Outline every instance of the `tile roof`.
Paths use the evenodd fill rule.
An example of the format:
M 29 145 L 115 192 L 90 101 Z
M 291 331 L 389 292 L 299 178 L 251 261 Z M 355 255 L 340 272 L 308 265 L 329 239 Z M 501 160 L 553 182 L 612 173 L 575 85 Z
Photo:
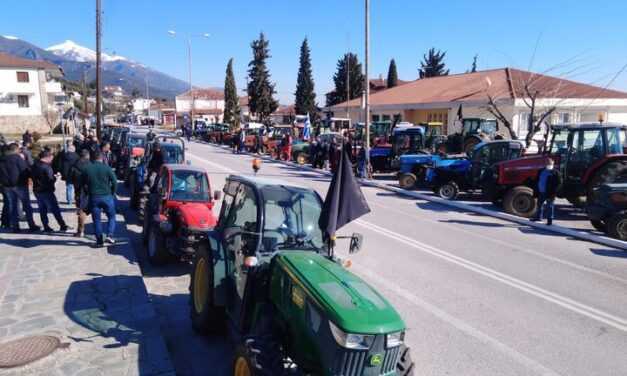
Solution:
M 627 93 L 576 82 L 560 78 L 509 68 L 500 68 L 491 70 L 421 79 L 375 93 L 370 96 L 370 106 L 386 106 L 439 103 L 462 102 L 485 102 L 489 93 L 495 100 L 519 98 L 524 97 L 525 83 L 528 82 L 531 89 L 540 92 L 539 98 L 578 98 L 583 99 L 606 98 L 627 99 Z M 348 104 L 349 107 L 361 106 L 361 98 L 351 100 Z M 334 109 L 344 108 L 347 104 L 342 102 L 330 108 Z
M 0 52 L 0 67 L 25 68 L 31 68 L 51 70 L 62 70 L 58 66 L 43 60 L 34 60 L 22 58 Z
M 224 100 L 224 91 L 220 89 L 209 88 L 205 89 L 201 89 L 195 88 L 193 91 L 194 98 L 199 99 L 220 100 Z M 182 99 L 186 99 L 190 97 L 190 92 L 189 90 L 177 96 L 177 98 Z

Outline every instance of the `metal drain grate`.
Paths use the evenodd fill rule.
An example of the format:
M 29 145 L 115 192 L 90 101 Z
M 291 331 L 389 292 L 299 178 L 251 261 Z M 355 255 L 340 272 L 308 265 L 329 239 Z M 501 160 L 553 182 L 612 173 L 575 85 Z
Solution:
M 25 365 L 45 357 L 49 355 L 58 348 L 63 346 L 58 338 L 51 336 L 31 336 L 0 344 L 0 368 L 11 368 Z

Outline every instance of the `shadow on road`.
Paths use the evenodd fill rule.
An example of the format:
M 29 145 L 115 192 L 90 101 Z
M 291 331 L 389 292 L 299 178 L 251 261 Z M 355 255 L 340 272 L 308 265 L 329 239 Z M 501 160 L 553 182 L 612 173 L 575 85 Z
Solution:
M 594 248 L 589 250 L 596 255 L 608 257 L 621 258 L 627 259 L 627 251 L 614 249 L 594 249 Z

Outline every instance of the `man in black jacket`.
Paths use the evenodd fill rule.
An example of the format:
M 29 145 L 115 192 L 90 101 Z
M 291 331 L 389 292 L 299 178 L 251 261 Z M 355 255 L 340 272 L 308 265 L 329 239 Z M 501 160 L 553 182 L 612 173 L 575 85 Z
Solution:
M 68 204 L 72 204 L 74 200 L 75 193 L 75 188 L 72 180 L 70 176 L 70 171 L 73 165 L 78 161 L 80 157 L 75 151 L 74 145 L 70 144 L 67 147 L 66 151 L 59 153 L 59 172 L 66 186 L 66 200 Z
M 84 235 L 85 222 L 89 204 L 89 197 L 87 189 L 82 181 L 82 175 L 85 169 L 91 164 L 89 151 L 87 149 L 83 149 L 80 155 L 80 159 L 73 164 L 70 168 L 68 176 L 74 187 L 75 197 L 74 197 L 77 213 L 78 221 L 77 230 L 74 236 L 77 237 L 83 237 Z
M 562 178 L 560 173 L 554 169 L 554 161 L 549 158 L 546 163 L 546 167 L 539 172 L 538 179 L 538 210 L 537 215 L 532 221 L 541 221 L 543 218 L 546 210 L 547 225 L 551 225 L 554 217 L 554 202 L 557 194 L 562 184 Z
M 14 143 L 9 146 L 4 158 L 0 163 L 0 185 L 2 186 L 9 208 L 10 225 L 14 232 L 20 233 L 18 210 L 18 201 L 22 203 L 22 207 L 25 212 L 29 227 L 31 231 L 38 231 L 41 229 L 35 223 L 33 219 L 33 212 L 30 200 L 28 185 L 28 180 L 30 176 L 30 169 L 20 152 L 18 144 Z
M 48 213 L 51 212 L 54 216 L 59 226 L 61 232 L 66 232 L 70 229 L 65 222 L 62 216 L 55 194 L 55 185 L 56 179 L 51 165 L 53 157 L 52 153 L 48 151 L 43 151 L 40 155 L 39 159 L 35 164 L 32 171 L 33 186 L 33 190 L 37 200 L 42 224 L 44 228 L 44 232 L 53 232 L 53 229 L 49 226 Z

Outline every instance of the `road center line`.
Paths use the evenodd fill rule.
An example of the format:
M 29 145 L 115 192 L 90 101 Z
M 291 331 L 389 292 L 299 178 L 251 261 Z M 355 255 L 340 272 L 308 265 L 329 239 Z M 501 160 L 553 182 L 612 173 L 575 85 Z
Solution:
M 547 376 L 558 376 L 559 374 L 494 338 L 467 323 L 460 319 L 453 316 L 434 305 L 420 298 L 397 284 L 382 277 L 373 271 L 359 264 L 353 264 L 352 268 L 359 272 L 359 274 L 389 290 L 414 305 L 430 313 L 442 321 L 485 344 L 491 346 L 520 364 L 540 375 Z
M 413 239 L 363 220 L 357 220 L 355 223 L 394 240 L 405 244 L 417 249 L 455 264 L 472 271 L 543 299 L 590 318 L 604 323 L 622 331 L 627 332 L 627 320 L 560 295 L 531 284 L 484 266 L 478 264 L 450 253 L 425 244 Z
M 490 242 L 497 244 L 529 254 L 551 261 L 576 269 L 581 271 L 590 273 L 627 285 L 627 280 L 593 268 L 588 267 L 556 257 L 547 255 L 533 250 L 518 246 L 514 244 L 482 235 L 478 233 L 466 230 L 456 226 L 450 226 L 449 229 L 451 228 L 455 231 Z M 369 201 L 369 203 L 414 219 L 433 224 L 443 225 L 444 223 L 402 211 L 377 202 Z M 461 213 L 466 215 L 466 213 Z

